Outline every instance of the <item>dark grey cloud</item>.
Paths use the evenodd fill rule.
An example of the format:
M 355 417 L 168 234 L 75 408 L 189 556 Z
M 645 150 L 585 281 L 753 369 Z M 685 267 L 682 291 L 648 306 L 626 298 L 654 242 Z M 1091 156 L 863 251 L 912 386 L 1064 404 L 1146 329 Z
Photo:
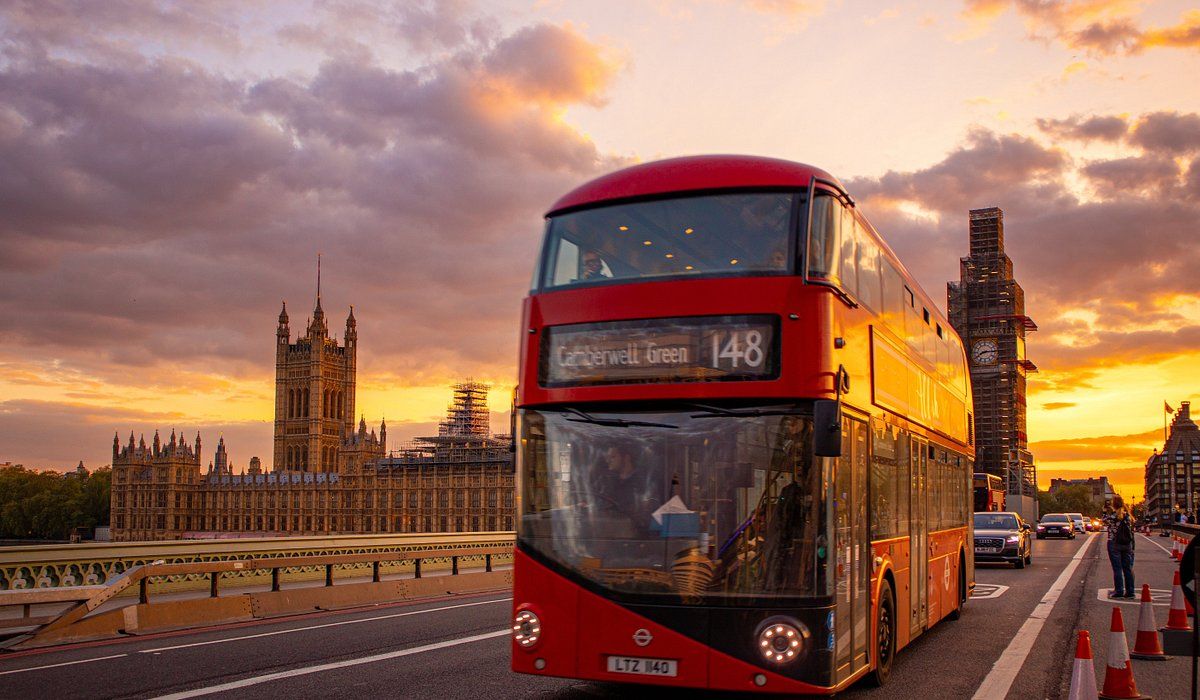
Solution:
M 1128 52 L 1137 48 L 1142 37 L 1142 32 L 1132 20 L 1125 19 L 1109 22 L 1094 22 L 1079 30 L 1064 32 L 1066 41 L 1070 46 L 1101 54 Z
M 848 188 L 860 198 L 864 210 L 937 301 L 944 300 L 944 280 L 958 279 L 957 259 L 967 254 L 967 210 L 996 205 L 1005 211 L 1006 247 L 1026 292 L 1027 311 L 1044 325 L 1030 340 L 1030 356 L 1043 368 L 1075 373 L 1062 381 L 1085 384 L 1095 368 L 1133 361 L 1152 361 L 1195 350 L 1200 331 L 1162 301 L 1174 294 L 1195 295 L 1195 271 L 1200 265 L 1200 251 L 1192 243 L 1200 210 L 1195 164 L 1182 179 L 1175 161 L 1154 152 L 1138 157 L 1091 161 L 1080 165 L 1060 151 L 1027 138 L 977 130 L 959 147 L 929 168 L 849 181 Z M 1095 186 L 1097 198 L 1081 202 L 1064 183 L 1080 174 Z M 1098 320 L 1095 329 L 1081 323 L 1064 323 L 1057 317 L 1068 310 L 1092 311 Z M 914 218 L 898 205 L 911 202 L 940 216 L 936 222 Z M 1137 124 L 1187 123 L 1193 115 L 1175 115 L 1169 120 L 1143 118 Z M 1164 141 L 1180 142 L 1177 130 L 1163 127 Z
M 0 68 L 0 253 L 0 336 L 8 347 L 76 362 L 102 375 L 119 377 L 121 367 L 148 368 L 176 364 L 246 372 L 267 360 L 280 297 L 290 299 L 295 331 L 312 304 L 315 255 L 325 255 L 325 302 L 337 333 L 348 305 L 357 305 L 364 370 L 493 376 L 512 371 L 518 308 L 541 231 L 541 213 L 561 192 L 615 163 L 557 116 L 567 105 L 598 105 L 618 68 L 602 47 L 570 28 L 539 24 L 494 37 L 458 3 L 427 3 L 407 8 L 368 3 L 339 3 L 325 8 L 339 17 L 387 15 L 396 27 L 444 50 L 408 71 L 381 66 L 369 52 L 330 55 L 311 77 L 232 78 L 171 54 L 131 62 L 94 54 L 81 58 L 33 51 L 34 38 L 14 33 L 4 48 L 18 58 Z M 54 13 L 41 12 L 36 43 L 66 42 Z
M 1200 151 L 1200 114 L 1182 114 L 1174 112 L 1157 112 L 1146 115 L 1139 121 L 1130 136 L 1130 142 L 1147 150 L 1161 153 L 1168 156 L 1179 155 Z
M 1100 195 L 1107 199 L 1117 198 L 1135 192 L 1167 192 L 1174 190 L 1179 183 L 1180 169 L 1172 158 L 1154 155 L 1142 156 L 1090 162 L 1081 168 L 1081 173 L 1090 180 L 1097 189 Z
M 1036 123 L 1041 130 L 1054 138 L 1087 141 L 1097 140 L 1106 141 L 1116 141 L 1125 136 L 1129 126 L 1127 120 L 1120 116 L 1096 116 L 1086 117 L 1075 115 L 1064 119 L 1037 119 Z

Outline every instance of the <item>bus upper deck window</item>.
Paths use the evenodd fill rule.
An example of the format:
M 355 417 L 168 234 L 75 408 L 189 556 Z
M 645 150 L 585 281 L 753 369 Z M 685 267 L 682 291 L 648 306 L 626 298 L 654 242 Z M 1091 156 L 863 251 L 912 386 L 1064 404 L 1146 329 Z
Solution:
M 583 284 L 642 281 L 653 278 L 788 273 L 795 253 L 794 211 L 798 211 L 802 195 L 795 192 L 760 192 L 754 191 L 696 195 L 608 205 L 552 216 L 545 245 L 546 251 L 542 288 L 552 288 Z

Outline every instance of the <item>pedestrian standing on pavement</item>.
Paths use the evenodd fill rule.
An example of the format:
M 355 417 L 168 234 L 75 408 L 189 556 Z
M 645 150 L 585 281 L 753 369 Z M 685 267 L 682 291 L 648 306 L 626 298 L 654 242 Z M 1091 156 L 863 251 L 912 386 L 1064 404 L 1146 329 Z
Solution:
M 1124 506 L 1123 499 L 1118 497 L 1113 501 L 1114 513 L 1108 527 L 1108 552 L 1114 576 L 1114 589 L 1110 594 L 1111 598 L 1135 599 L 1133 570 L 1135 545 L 1132 521 Z

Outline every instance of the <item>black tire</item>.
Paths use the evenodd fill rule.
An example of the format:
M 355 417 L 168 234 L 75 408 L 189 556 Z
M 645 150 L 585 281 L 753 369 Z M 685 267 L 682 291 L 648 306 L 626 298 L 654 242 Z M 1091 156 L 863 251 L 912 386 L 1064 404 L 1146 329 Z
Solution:
M 1040 540 L 1045 538 L 1046 537 L 1042 534 L 1038 534 L 1037 536 L 1036 534 L 1036 539 Z
M 1019 556 L 1014 563 L 1014 568 L 1019 569 L 1025 569 L 1025 560 L 1023 556 Z
M 877 608 L 876 635 L 876 665 L 869 676 L 870 685 L 883 686 L 890 675 L 896 650 L 896 625 L 894 597 L 890 583 L 885 580 L 881 587 Z

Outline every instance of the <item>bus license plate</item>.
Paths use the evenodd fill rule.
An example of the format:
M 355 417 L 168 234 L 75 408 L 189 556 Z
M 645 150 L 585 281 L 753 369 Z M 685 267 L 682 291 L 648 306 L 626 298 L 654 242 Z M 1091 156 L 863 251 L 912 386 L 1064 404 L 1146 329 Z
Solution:
M 670 677 L 677 677 L 677 661 L 673 660 L 616 656 L 607 656 L 607 671 L 616 673 Z

